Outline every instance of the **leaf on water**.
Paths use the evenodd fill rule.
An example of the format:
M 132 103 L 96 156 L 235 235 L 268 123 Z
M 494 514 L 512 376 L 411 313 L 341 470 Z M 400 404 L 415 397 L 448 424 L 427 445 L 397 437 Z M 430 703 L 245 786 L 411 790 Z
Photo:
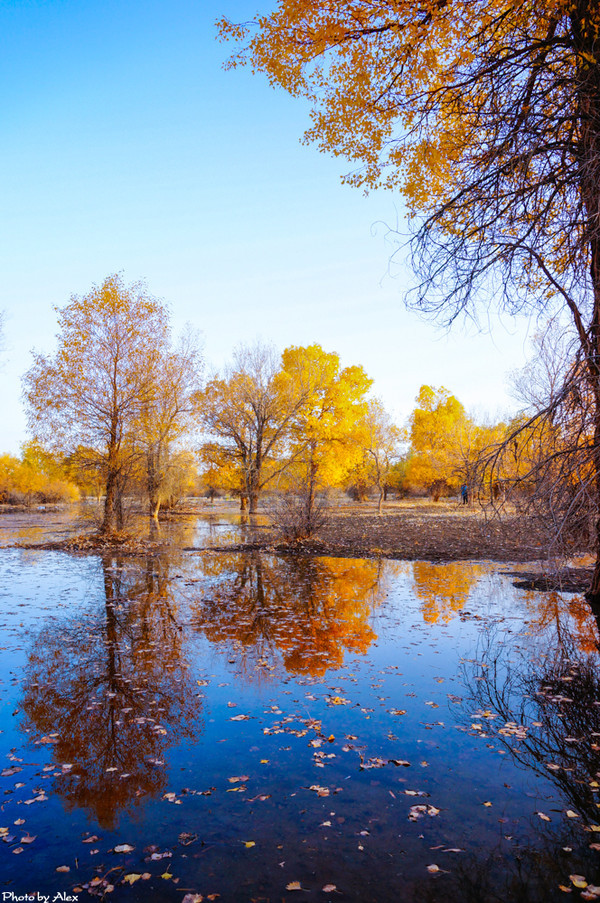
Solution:
M 141 879 L 141 874 L 137 873 L 130 873 L 125 875 L 123 879 L 123 883 L 127 883 L 133 885 L 137 881 Z
M 324 886 L 323 885 L 322 892 L 327 893 L 331 893 L 336 891 L 337 889 L 336 885 L 330 884 L 328 884 Z
M 17 766 L 12 767 L 4 769 L 0 774 L 4 777 L 12 776 L 17 773 L 22 771 L 22 768 Z
M 82 840 L 83 843 L 93 843 L 98 841 L 99 840 L 98 836 L 94 835 L 92 835 Z
M 576 888 L 580 889 L 587 888 L 588 884 L 584 876 L 574 874 L 569 876 L 572 883 Z
M 435 864 L 431 864 L 427 866 L 427 870 L 428 872 L 433 874 L 439 872 L 440 870 L 439 866 Z
M 203 896 L 200 894 L 189 893 L 185 895 L 181 903 L 203 903 Z
M 249 720 L 251 716 L 247 715 L 240 714 L 232 717 L 228 720 L 233 721 L 238 721 Z
M 566 813 L 567 817 L 572 818 L 580 818 L 579 814 L 569 809 L 570 810 L 566 810 Z
M 168 880 L 172 878 L 173 876 L 172 874 L 167 871 L 160 876 L 160 877 L 165 880 Z
M 135 848 L 131 845 L 126 843 L 124 844 L 119 844 L 114 847 L 114 853 L 125 853 L 132 852 Z
M 22 825 L 25 823 L 25 819 L 22 819 L 20 818 L 14 821 L 15 826 L 16 825 Z M 4 829 L 0 828 L 0 834 L 4 831 L 2 830 Z
M 70 867 L 65 865 L 56 868 L 56 872 L 62 873 L 66 873 L 70 872 Z
M 20 843 L 24 843 L 29 844 L 34 842 L 37 836 L 36 834 L 32 836 L 28 834 L 28 835 L 23 836 L 20 841 Z
M 543 821 L 550 822 L 551 820 L 549 816 L 548 816 L 544 813 L 540 811 L 535 812 Z
M 487 807 L 491 807 L 492 805 L 493 804 L 489 801 L 487 801 L 483 803 L 483 806 Z
M 407 713 L 406 710 L 392 709 L 391 708 L 390 713 L 391 714 L 397 716 L 405 715 Z
M 349 700 L 343 697 L 339 696 L 334 696 L 332 697 L 328 697 L 327 702 L 328 705 L 345 705 L 349 704 Z
M 230 777 L 228 778 L 228 782 L 233 783 L 245 782 L 249 780 L 249 776 L 248 775 L 245 775 L 241 776 L 236 776 Z
M 331 821 L 327 820 L 320 824 L 320 826 L 324 826 L 331 827 L 332 824 Z
M 22 847 L 18 847 L 12 850 L 13 854 L 19 854 L 23 852 L 24 850 L 24 848 Z
M 243 843 L 246 848 L 250 848 L 255 846 L 256 845 L 254 841 L 243 841 Z
M 298 891 L 302 890 L 301 883 L 298 881 L 292 881 L 286 885 L 286 890 L 291 891 Z

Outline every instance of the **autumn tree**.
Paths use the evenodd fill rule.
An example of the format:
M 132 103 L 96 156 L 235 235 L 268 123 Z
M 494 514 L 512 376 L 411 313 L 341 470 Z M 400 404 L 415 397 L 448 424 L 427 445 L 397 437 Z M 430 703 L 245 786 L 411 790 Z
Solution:
M 463 405 L 443 387 L 437 388 L 423 385 L 416 399 L 417 405 L 410 417 L 410 441 L 412 454 L 408 463 L 408 478 L 413 485 L 426 489 L 432 493 L 434 500 L 438 500 L 443 491 L 454 491 L 457 487 L 458 470 L 462 435 L 466 427 L 467 419 Z
M 289 462 L 284 456 L 286 440 L 293 420 L 305 406 L 314 384 L 305 378 L 305 374 L 287 372 L 273 346 L 257 343 L 252 346 L 240 345 L 234 353 L 233 362 L 222 377 L 217 377 L 209 381 L 202 397 L 200 418 L 205 430 L 215 440 L 204 445 L 202 455 L 211 467 L 224 467 L 229 475 L 238 482 L 243 508 L 248 500 L 250 513 L 256 512 L 260 492 L 282 472 Z
M 393 423 L 390 416 L 379 399 L 370 399 L 362 424 L 362 441 L 363 459 L 366 469 L 378 492 L 378 511 L 381 515 L 386 489 L 389 484 L 393 465 L 398 461 L 400 453 L 401 430 Z
M 189 329 L 180 338 L 175 349 L 168 345 L 160 348 L 151 385 L 140 411 L 139 423 L 136 430 L 138 441 L 142 447 L 150 517 L 157 519 L 162 504 L 177 481 L 176 472 L 181 469 L 182 460 L 177 457 L 177 443 L 192 426 L 193 416 L 197 411 L 200 397 L 203 364 L 197 335 Z
M 34 354 L 34 363 L 23 379 L 31 430 L 48 443 L 65 451 L 73 450 L 82 445 L 95 450 L 102 467 L 105 492 L 104 514 L 101 531 L 109 535 L 120 527 L 120 497 L 125 479 L 139 450 L 136 444 L 136 431 L 145 410 L 154 398 L 162 352 L 169 342 L 168 316 L 165 307 L 139 283 L 127 286 L 119 275 L 112 275 L 84 296 L 73 296 L 67 305 L 58 311 L 59 330 L 57 351 L 54 355 Z
M 309 98 L 314 122 L 306 135 L 323 149 L 346 156 L 355 168 L 346 180 L 366 188 L 381 185 L 403 192 L 414 228 L 414 262 L 419 281 L 413 299 L 418 308 L 450 324 L 461 311 L 475 314 L 477 304 L 495 302 L 511 314 L 562 310 L 571 318 L 590 395 L 593 430 L 592 460 L 597 549 L 600 553 L 600 96 L 600 8 L 594 0 L 485 0 L 440 0 L 415 4 L 406 0 L 317 0 L 309 5 L 298 0 L 279 0 L 275 10 L 246 27 L 222 21 L 222 34 L 238 41 L 240 48 L 231 63 L 247 62 L 291 93 Z M 600 554 L 598 558 L 590 595 L 600 599 Z
M 362 459 L 361 424 L 367 412 L 366 394 L 373 383 L 361 366 L 341 367 L 338 353 L 325 352 L 319 344 L 305 347 L 290 347 L 283 352 L 282 359 L 283 370 L 292 382 L 305 387 L 305 397 L 291 421 L 289 437 L 289 454 L 292 467 L 288 467 L 288 479 L 304 510 L 304 525 L 306 536 L 314 531 L 313 519 L 318 491 L 326 488 L 342 485 L 348 474 Z

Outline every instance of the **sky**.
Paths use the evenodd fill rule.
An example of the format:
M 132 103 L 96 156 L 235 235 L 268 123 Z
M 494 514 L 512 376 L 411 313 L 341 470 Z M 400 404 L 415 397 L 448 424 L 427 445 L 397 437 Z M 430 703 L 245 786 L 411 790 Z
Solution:
M 338 351 L 342 365 L 361 364 L 374 382 L 373 390 L 401 425 L 408 417 L 421 384 L 447 387 L 476 415 L 498 417 L 517 406 L 508 391 L 506 373 L 525 364 L 530 330 L 525 320 L 493 318 L 478 325 L 456 323 L 449 334 L 404 308 L 403 294 L 410 282 L 410 267 L 397 257 L 390 274 L 390 257 L 396 248 L 389 229 L 406 225 L 401 197 L 381 190 L 367 196 L 340 182 L 347 165 L 300 141 L 310 123 L 308 107 L 245 69 L 225 70 L 222 66 L 232 48 L 218 40 L 215 20 L 223 15 L 240 22 L 270 8 L 268 0 L 28 0 L 5 0 L 0 6 L 0 31 L 4 36 L 0 67 L 2 138 L 0 142 L 0 310 L 5 311 L 4 347 L 0 354 L 0 452 L 16 453 L 28 437 L 21 399 L 21 377 L 31 364 L 31 349 L 50 354 L 55 347 L 56 309 L 117 271 L 130 283 L 144 278 L 151 293 L 169 304 L 175 331 L 189 321 L 201 331 L 209 373 L 225 366 L 237 344 L 262 339 L 282 348 L 319 342 L 326 351 Z

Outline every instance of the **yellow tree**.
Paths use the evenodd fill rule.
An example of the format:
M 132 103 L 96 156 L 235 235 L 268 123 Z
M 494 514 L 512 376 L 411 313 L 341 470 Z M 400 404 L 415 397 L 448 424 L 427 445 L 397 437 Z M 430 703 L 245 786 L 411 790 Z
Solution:
M 410 417 L 410 432 L 411 454 L 408 464 L 408 479 L 413 485 L 429 490 L 437 502 L 444 488 L 455 489 L 457 485 L 457 472 L 459 468 L 462 439 L 467 423 L 466 415 L 462 404 L 443 387 L 435 388 L 426 385 L 422 386 L 416 399 L 417 405 Z
M 338 354 L 334 352 L 325 352 L 319 344 L 304 347 L 289 347 L 282 354 L 283 370 L 293 383 L 303 385 L 306 390 L 305 399 L 297 411 L 291 424 L 289 443 L 289 455 L 297 475 L 296 484 L 305 503 L 307 535 L 312 532 L 312 520 L 317 492 L 326 487 L 342 485 L 350 470 L 358 464 L 362 457 L 360 441 L 361 424 L 367 410 L 366 394 L 373 383 L 360 365 L 341 368 Z
M 383 185 L 403 191 L 415 231 L 414 261 L 419 279 L 415 300 L 419 309 L 436 314 L 443 323 L 451 323 L 459 313 L 493 301 L 512 314 L 519 312 L 535 316 L 552 309 L 564 312 L 572 323 L 591 400 L 590 420 L 593 427 L 592 470 L 596 526 L 597 564 L 590 595 L 600 599 L 600 42 L 600 5 L 594 0 L 408 0 L 279 0 L 274 10 L 247 27 L 221 22 L 222 35 L 238 41 L 241 48 L 231 63 L 246 62 L 291 93 L 309 98 L 314 123 L 306 135 L 323 149 L 346 156 L 354 167 L 347 181 L 367 187 Z
M 30 425 L 35 435 L 66 451 L 73 451 L 80 445 L 95 449 L 102 464 L 105 493 L 104 514 L 101 531 L 109 535 L 121 526 L 120 497 L 125 479 L 138 452 L 134 434 L 143 412 L 152 399 L 162 350 L 169 342 L 167 310 L 140 283 L 126 286 L 119 275 L 112 275 L 84 296 L 73 296 L 67 305 L 58 311 L 59 328 L 57 351 L 53 356 L 35 353 L 33 365 L 23 379 Z

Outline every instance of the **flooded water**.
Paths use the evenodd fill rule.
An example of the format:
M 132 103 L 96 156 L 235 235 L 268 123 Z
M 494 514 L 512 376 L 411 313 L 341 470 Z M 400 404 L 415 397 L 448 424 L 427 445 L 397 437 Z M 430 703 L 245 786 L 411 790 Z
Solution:
M 0 549 L 1 684 L 0 890 L 4 899 L 92 895 L 126 901 L 238 901 L 349 900 L 376 903 L 390 901 L 543 901 L 564 899 L 565 890 L 592 900 L 600 880 L 600 681 L 597 619 L 581 597 L 516 590 L 502 568 L 478 563 L 435 564 L 175 550 L 141 559 L 71 555 L 54 550 Z M 236 528 L 193 522 L 183 537 L 185 547 L 201 545 L 210 529 L 220 534 Z

